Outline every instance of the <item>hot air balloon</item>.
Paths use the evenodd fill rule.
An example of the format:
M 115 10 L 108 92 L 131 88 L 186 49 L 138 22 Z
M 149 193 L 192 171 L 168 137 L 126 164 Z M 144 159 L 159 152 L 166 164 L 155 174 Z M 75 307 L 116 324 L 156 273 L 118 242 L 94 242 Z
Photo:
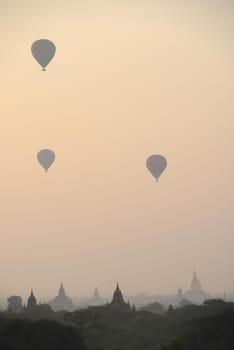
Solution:
M 55 154 L 52 150 L 46 149 L 44 149 L 38 152 L 40 153 L 37 154 L 37 158 L 40 164 L 45 170 L 47 172 L 49 168 L 53 163 L 55 159 Z
M 146 165 L 151 174 L 155 177 L 155 178 L 157 182 L 159 178 L 166 168 L 167 166 L 167 162 L 166 158 L 160 155 L 152 155 L 147 159 L 146 164 Z
M 32 44 L 31 50 L 32 54 L 35 59 L 41 66 L 43 71 L 45 71 L 47 66 L 54 56 L 56 51 L 56 47 L 55 47 L 54 43 L 49 40 L 45 39 L 41 39 L 36 41 Z

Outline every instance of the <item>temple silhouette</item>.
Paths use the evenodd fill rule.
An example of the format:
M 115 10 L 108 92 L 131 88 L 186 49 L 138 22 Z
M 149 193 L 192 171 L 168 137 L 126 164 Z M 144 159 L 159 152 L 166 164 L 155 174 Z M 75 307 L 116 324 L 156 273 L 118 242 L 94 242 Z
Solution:
M 28 299 L 27 304 L 27 310 L 32 311 L 34 311 L 36 309 L 37 305 L 37 301 L 35 295 L 34 297 L 33 289 L 31 289 L 31 293 Z
M 180 304 L 178 305 L 183 306 L 187 303 L 187 304 L 192 303 L 199 304 L 204 302 L 205 300 L 210 298 L 210 295 L 205 291 L 202 288 L 201 282 L 198 279 L 196 271 L 194 269 L 192 278 L 189 284 L 188 283 L 188 288 L 184 293 L 181 287 L 178 289 L 174 304 Z
M 98 306 L 103 304 L 103 301 L 100 295 L 98 288 L 96 287 L 94 291 L 93 297 L 92 298 L 90 302 L 90 305 L 93 306 Z
M 119 285 L 117 282 L 117 286 L 114 292 L 112 300 L 110 304 L 107 304 L 107 306 L 111 307 L 111 308 L 123 310 L 130 310 L 131 308 L 130 303 L 124 301 L 123 295 L 119 287 Z
M 90 298 L 74 298 L 74 301 L 67 295 L 62 282 L 59 288 L 57 296 L 55 297 L 47 303 L 38 303 L 32 288 L 26 303 L 23 304 L 22 299 L 20 296 L 13 295 L 8 298 L 8 306 L 7 308 L 9 312 L 18 313 L 24 312 L 30 314 L 40 314 L 42 315 L 54 311 L 74 311 L 75 309 L 92 306 L 101 306 L 109 308 L 113 310 L 131 310 L 135 309 L 135 304 L 138 308 L 151 303 L 157 301 L 166 306 L 171 305 L 175 307 L 181 307 L 190 304 L 201 304 L 206 300 L 212 297 L 204 290 L 195 270 L 194 269 L 191 281 L 188 285 L 188 288 L 183 291 L 181 287 L 178 288 L 177 293 L 169 295 L 148 296 L 146 295 L 129 297 L 129 301 L 125 301 L 123 294 L 117 282 L 111 301 L 105 302 L 103 298 L 101 298 L 98 288 L 95 288 L 93 296 Z M 225 295 L 224 299 L 226 299 Z
M 62 282 L 61 284 L 58 293 L 58 295 L 52 300 L 49 303 L 51 307 L 54 311 L 60 311 L 62 310 L 73 311 L 75 307 L 73 303 L 72 299 L 67 296 Z

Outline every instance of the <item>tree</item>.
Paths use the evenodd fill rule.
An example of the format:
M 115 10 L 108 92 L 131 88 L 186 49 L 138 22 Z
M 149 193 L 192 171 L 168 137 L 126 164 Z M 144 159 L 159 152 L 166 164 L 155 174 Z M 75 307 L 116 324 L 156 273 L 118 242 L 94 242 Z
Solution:
M 174 339 L 168 343 L 169 344 L 163 345 L 161 346 L 161 350 L 184 350 L 188 349 L 186 347 L 185 341 L 181 338 L 178 338 Z
M 12 296 L 7 299 L 8 303 L 8 311 L 14 313 L 18 313 L 22 312 L 23 308 L 22 299 L 20 296 L 16 296 L 14 295 Z

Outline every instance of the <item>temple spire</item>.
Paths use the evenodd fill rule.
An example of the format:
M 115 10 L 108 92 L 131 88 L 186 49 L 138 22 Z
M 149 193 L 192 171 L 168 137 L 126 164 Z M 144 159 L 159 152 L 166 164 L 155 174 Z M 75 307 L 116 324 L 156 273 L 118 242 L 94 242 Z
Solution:
M 112 307 L 116 307 L 122 309 L 130 309 L 130 304 L 125 302 L 121 291 L 119 287 L 119 283 L 117 281 L 117 285 L 115 290 L 113 296 L 112 300 L 110 304 Z
M 61 282 L 60 287 L 58 291 L 58 295 L 52 300 L 50 301 L 50 305 L 51 305 L 54 311 L 66 310 L 67 311 L 72 311 L 74 310 L 74 306 L 72 300 L 66 294 L 63 284 L 63 282 Z
M 191 290 L 200 290 L 201 288 L 201 284 L 197 277 L 196 271 L 194 269 L 192 280 L 189 287 L 190 287 Z
M 31 310 L 35 308 L 37 305 L 37 301 L 34 295 L 33 290 L 34 289 L 31 289 L 31 293 L 28 299 L 27 304 L 27 309 L 31 309 Z
M 100 295 L 97 287 L 96 286 L 94 293 L 93 298 L 97 300 L 100 299 Z
M 58 294 L 60 296 L 65 296 L 66 295 L 65 290 L 63 286 L 63 285 L 62 281 L 61 283 Z

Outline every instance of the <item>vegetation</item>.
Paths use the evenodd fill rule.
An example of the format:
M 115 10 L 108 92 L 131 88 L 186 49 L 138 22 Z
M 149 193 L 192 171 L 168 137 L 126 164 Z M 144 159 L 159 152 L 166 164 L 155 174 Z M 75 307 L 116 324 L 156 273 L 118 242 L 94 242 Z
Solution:
M 0 349 L 5 350 L 83 350 L 85 349 L 82 338 L 78 329 L 72 326 L 48 320 L 33 321 L 18 319 L 0 318 Z
M 217 299 L 208 301 L 201 305 L 187 305 L 177 309 L 171 308 L 163 313 L 159 314 L 147 311 L 121 310 L 111 308 L 107 306 L 92 307 L 70 313 L 51 313 L 48 308 L 39 311 L 45 316 L 47 311 L 49 320 L 35 320 L 35 315 L 6 313 L 0 314 L 0 349 L 7 350 L 64 350 L 137 350 L 234 350 L 234 303 L 225 302 Z
M 160 350 L 195 350 L 199 349 L 204 350 L 234 350 L 234 310 L 229 310 L 217 315 L 207 318 L 201 319 L 197 319 L 193 321 L 189 324 L 190 330 L 184 333 L 184 337 L 180 339 L 173 340 L 167 344 L 160 347 Z
M 164 313 L 165 311 L 165 309 L 163 305 L 157 302 L 153 302 L 155 303 L 152 303 L 148 305 L 141 308 L 142 311 L 149 311 L 153 313 L 160 314 Z
M 147 311 L 135 311 L 114 310 L 107 307 L 92 307 L 72 313 L 67 313 L 65 320 L 76 325 L 82 331 L 88 350 L 94 350 L 97 348 L 108 350 L 195 350 L 234 350 L 234 342 L 230 335 L 234 334 L 234 330 L 232 324 L 234 325 L 234 303 L 228 303 L 221 300 L 212 300 L 206 302 L 202 305 L 187 305 L 177 309 L 171 308 L 163 314 L 157 314 Z

